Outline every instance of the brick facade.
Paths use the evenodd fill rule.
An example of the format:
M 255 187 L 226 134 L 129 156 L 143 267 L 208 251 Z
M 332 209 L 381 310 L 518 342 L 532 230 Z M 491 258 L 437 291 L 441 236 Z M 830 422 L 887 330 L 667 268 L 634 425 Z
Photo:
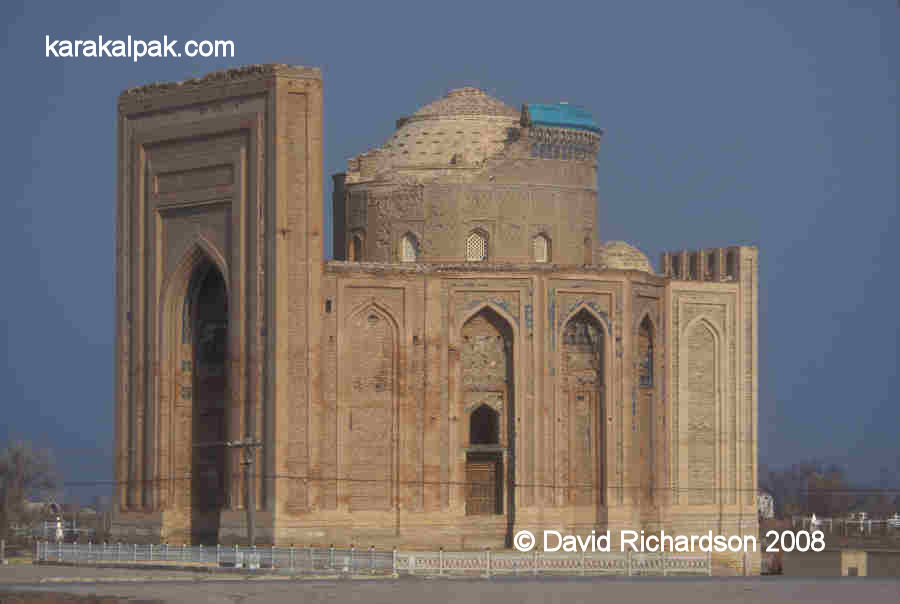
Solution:
M 518 528 L 579 531 L 629 529 L 756 534 L 756 249 L 741 247 L 696 252 L 666 253 L 658 275 L 641 252 L 621 242 L 596 243 L 596 162 L 592 155 L 533 156 L 528 119 L 480 92 L 463 89 L 405 119 L 388 145 L 350 161 L 347 174 L 335 176 L 335 252 L 348 253 L 358 233 L 361 258 L 322 261 L 321 77 L 316 69 L 256 65 L 178 84 L 154 85 L 124 92 L 119 101 L 117 259 L 116 477 L 119 482 L 116 532 L 134 539 L 238 541 L 245 533 L 244 491 L 236 452 L 196 454 L 199 438 L 255 436 L 264 441 L 255 483 L 260 541 L 282 543 L 372 543 L 413 547 L 503 547 Z M 218 275 L 224 287 L 227 348 L 220 395 L 195 374 L 204 350 L 185 329 L 214 333 L 207 323 L 219 315 L 191 304 L 191 288 L 199 273 Z M 485 262 L 465 262 L 465 239 L 476 229 L 487 234 L 489 251 Z M 219 491 L 199 504 L 191 492 L 198 484 Z M 217 404 L 222 409 L 219 429 L 206 425 Z M 416 261 L 407 263 L 411 242 L 418 245 Z

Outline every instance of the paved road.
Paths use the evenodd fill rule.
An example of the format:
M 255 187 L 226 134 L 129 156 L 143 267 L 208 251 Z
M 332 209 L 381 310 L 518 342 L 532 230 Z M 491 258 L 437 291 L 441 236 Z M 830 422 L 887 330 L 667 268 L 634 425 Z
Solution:
M 565 578 L 428 579 L 414 578 L 398 579 L 297 581 L 284 578 L 252 579 L 236 576 L 228 578 L 185 572 L 144 572 L 131 570 L 54 567 L 23 567 L 0 567 L 0 591 L 40 590 L 87 595 L 116 596 L 128 600 L 174 603 L 203 602 L 229 604 L 295 604 L 299 602 L 381 604 L 457 603 L 528 604 L 590 602 L 642 602 L 668 604 L 701 604 L 716 602 L 787 602 L 794 604 L 829 602 L 900 603 L 900 581 L 865 578 L 851 579 L 747 578 Z M 70 581 L 103 581 L 85 584 Z

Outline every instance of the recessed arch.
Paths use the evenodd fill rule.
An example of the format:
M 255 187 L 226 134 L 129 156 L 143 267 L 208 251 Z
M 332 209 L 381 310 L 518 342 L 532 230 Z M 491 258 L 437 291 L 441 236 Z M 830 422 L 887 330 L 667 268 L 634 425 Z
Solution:
M 340 434 L 338 438 L 347 443 L 349 452 L 341 462 L 342 473 L 351 479 L 344 484 L 338 483 L 339 496 L 346 498 L 349 511 L 386 511 L 397 505 L 396 500 L 398 408 L 398 379 L 400 328 L 390 309 L 374 300 L 367 300 L 350 311 L 344 323 L 346 328 L 341 338 L 341 372 L 343 376 L 338 413 Z
M 470 442 L 464 462 L 456 470 L 465 476 L 465 507 L 467 515 L 493 515 L 506 514 L 508 542 L 512 539 L 515 514 L 515 492 L 511 482 L 515 474 L 515 421 L 517 368 L 515 362 L 516 323 L 505 311 L 490 303 L 481 303 L 460 317 L 457 340 L 458 362 L 453 371 L 458 413 L 465 418 L 465 409 L 474 409 L 467 423 L 460 422 L 454 440 L 461 443 Z
M 610 350 L 608 325 L 605 319 L 587 304 L 583 303 L 573 308 L 561 326 L 559 334 L 559 372 L 557 402 L 558 407 L 557 418 L 558 431 L 557 442 L 564 443 L 557 471 L 563 483 L 569 486 L 562 494 L 563 500 L 558 503 L 569 505 L 601 505 L 605 503 L 604 483 L 605 479 L 605 400 Z
M 722 415 L 722 398 L 720 390 L 723 382 L 722 372 L 725 367 L 723 360 L 722 331 L 716 321 L 704 314 L 691 319 L 684 328 L 681 338 L 679 372 L 679 442 L 685 443 L 687 456 L 679 465 L 679 482 L 686 486 L 686 502 L 690 505 L 706 505 L 716 503 L 719 497 L 721 456 L 717 446 L 721 436 L 719 422 Z
M 213 542 L 217 541 L 220 513 L 234 487 L 230 480 L 229 461 L 224 450 L 216 447 L 196 448 L 195 443 L 224 441 L 228 435 L 227 417 L 231 404 L 229 364 L 231 300 L 228 268 L 223 256 L 209 238 L 198 235 L 184 246 L 181 258 L 160 284 L 158 324 L 158 365 L 160 369 L 154 382 L 158 431 L 154 463 L 160 476 L 190 476 L 189 485 L 176 489 L 163 481 L 156 490 L 156 504 L 162 508 L 173 507 L 191 512 L 179 516 L 185 524 L 169 527 L 175 530 L 184 530 L 194 541 Z
M 655 357 L 656 329 L 650 313 L 645 311 L 637 324 L 635 344 L 634 403 L 632 411 L 633 416 L 632 421 L 638 430 L 638 458 L 640 495 L 643 502 L 656 503 L 656 484 L 665 484 L 656 477 L 657 468 L 662 466 L 656 461 L 659 450 L 657 440 L 660 432 L 656 394 L 656 361 Z

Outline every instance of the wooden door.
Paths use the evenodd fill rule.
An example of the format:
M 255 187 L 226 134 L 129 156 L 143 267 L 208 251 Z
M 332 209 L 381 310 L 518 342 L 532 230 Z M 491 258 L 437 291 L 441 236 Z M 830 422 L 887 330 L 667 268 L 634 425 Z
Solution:
M 467 497 L 466 510 L 467 515 L 487 515 L 500 513 L 499 508 L 499 495 L 498 472 L 499 460 L 495 458 L 469 458 L 466 464 Z

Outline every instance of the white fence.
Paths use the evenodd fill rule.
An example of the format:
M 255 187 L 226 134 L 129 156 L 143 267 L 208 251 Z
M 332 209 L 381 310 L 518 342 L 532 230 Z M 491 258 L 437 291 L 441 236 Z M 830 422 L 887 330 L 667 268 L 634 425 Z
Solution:
M 337 573 L 353 574 L 464 575 L 490 577 L 496 575 L 669 575 L 681 574 L 712 575 L 711 555 L 705 554 L 593 553 L 491 552 L 411 552 L 325 548 L 233 547 L 180 546 L 137 544 L 85 544 L 37 542 L 35 553 L 36 562 L 94 565 L 107 563 L 120 564 L 160 564 L 228 567 L 271 570 L 296 574 Z
M 820 530 L 829 533 L 847 536 L 900 536 L 900 517 L 895 517 L 884 519 L 827 518 L 819 518 L 813 523 L 811 517 L 803 516 L 792 516 L 792 525 L 794 529 Z

